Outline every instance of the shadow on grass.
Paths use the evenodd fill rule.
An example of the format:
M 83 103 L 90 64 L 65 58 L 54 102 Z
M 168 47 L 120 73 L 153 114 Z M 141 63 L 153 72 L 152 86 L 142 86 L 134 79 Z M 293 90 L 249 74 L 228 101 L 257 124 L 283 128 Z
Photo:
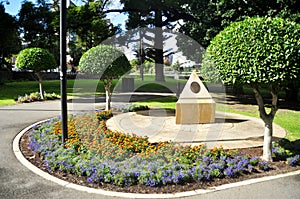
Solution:
M 127 93 L 123 93 L 121 94 L 116 94 L 112 96 L 112 102 L 119 102 L 126 103 L 133 102 L 150 101 L 162 98 L 168 99 L 168 96 L 162 96 L 158 94 L 142 94 L 144 93 L 138 94 Z M 68 100 L 68 103 L 104 103 L 106 99 L 105 95 L 98 95 L 94 96 L 84 96 L 77 98 Z M 168 101 L 163 101 L 166 102 Z
M 227 104 L 238 104 L 253 105 L 257 105 L 257 102 L 253 94 L 246 94 L 235 96 L 237 95 L 230 95 L 230 94 L 226 96 L 226 100 Z M 300 103 L 298 102 L 292 102 L 286 101 L 283 99 L 279 99 L 279 103 L 278 104 L 280 109 L 287 109 L 291 110 L 300 111 Z M 268 96 L 263 96 L 266 107 L 271 107 L 271 98 Z

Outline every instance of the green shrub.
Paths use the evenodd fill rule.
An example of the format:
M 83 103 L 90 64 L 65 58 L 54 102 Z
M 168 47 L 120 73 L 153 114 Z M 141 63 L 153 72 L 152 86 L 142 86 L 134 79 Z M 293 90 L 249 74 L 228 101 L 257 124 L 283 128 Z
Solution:
M 289 21 L 279 18 L 253 17 L 255 18 L 249 18 L 243 21 L 233 23 L 218 34 L 211 42 L 206 52 L 204 63 L 215 67 L 219 70 L 221 78 L 225 83 L 235 84 L 233 83 L 264 86 L 268 86 L 272 84 L 283 86 L 289 82 L 298 81 L 300 74 L 300 25 L 295 22 Z

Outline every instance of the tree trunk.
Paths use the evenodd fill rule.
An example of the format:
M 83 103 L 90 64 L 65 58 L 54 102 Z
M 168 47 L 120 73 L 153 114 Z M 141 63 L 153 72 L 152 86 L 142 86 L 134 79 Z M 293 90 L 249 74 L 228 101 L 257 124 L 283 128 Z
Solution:
M 142 65 L 140 65 L 140 75 L 142 82 L 144 79 L 144 66 Z
M 264 137 L 263 150 L 263 154 L 262 159 L 268 161 L 272 161 L 272 143 L 273 127 L 273 121 L 270 117 L 270 121 L 266 123 L 265 121 Z
M 109 89 L 105 89 L 106 91 L 106 103 L 105 110 L 110 110 L 111 108 L 111 94 Z
M 164 73 L 163 50 L 163 40 L 162 21 L 162 11 L 158 9 L 158 10 L 155 11 L 155 25 L 156 29 L 155 30 L 155 39 L 154 43 L 155 53 L 155 80 L 160 82 L 164 82 L 165 81 L 164 77 Z
M 37 78 L 38 76 L 39 86 L 39 90 L 41 99 L 44 100 L 44 96 L 42 84 L 42 78 L 40 72 L 36 72 Z
M 111 110 L 111 95 L 110 88 L 112 84 L 112 78 L 109 78 L 103 81 L 104 83 L 104 85 L 106 93 L 106 101 L 105 110 Z
M 273 125 L 273 121 L 276 113 L 278 109 L 277 102 L 278 104 L 278 90 L 280 90 L 276 87 L 271 87 L 272 101 L 272 105 L 271 110 L 269 114 L 266 113 L 264 102 L 262 97 L 257 87 L 253 87 L 253 90 L 255 94 L 255 97 L 257 101 L 259 107 L 259 111 L 260 117 L 264 122 L 265 126 L 264 133 L 263 154 L 262 159 L 266 161 L 272 161 L 272 145 Z

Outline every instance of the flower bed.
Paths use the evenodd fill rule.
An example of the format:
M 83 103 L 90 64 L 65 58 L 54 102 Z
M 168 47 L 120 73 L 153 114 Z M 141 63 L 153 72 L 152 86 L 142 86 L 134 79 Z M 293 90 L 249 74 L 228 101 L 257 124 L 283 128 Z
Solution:
M 241 154 L 237 151 L 230 151 L 220 148 L 208 149 L 203 145 L 193 147 L 189 146 L 183 146 L 173 142 L 150 143 L 147 137 L 141 137 L 117 132 L 113 132 L 106 128 L 104 120 L 111 116 L 111 112 L 98 112 L 69 117 L 69 138 L 64 146 L 61 142 L 61 125 L 59 119 L 53 119 L 39 126 L 35 127 L 29 135 L 30 141 L 29 147 L 35 152 L 40 154 L 43 158 L 43 162 L 46 166 L 49 172 L 60 171 L 86 177 L 88 183 L 97 183 L 101 182 L 108 183 L 120 186 L 127 186 L 141 184 L 153 187 L 174 184 L 183 184 L 202 181 L 205 182 L 219 178 L 235 178 L 242 174 L 248 174 L 265 171 L 269 169 L 268 163 L 262 161 L 257 157 L 251 157 L 246 154 Z

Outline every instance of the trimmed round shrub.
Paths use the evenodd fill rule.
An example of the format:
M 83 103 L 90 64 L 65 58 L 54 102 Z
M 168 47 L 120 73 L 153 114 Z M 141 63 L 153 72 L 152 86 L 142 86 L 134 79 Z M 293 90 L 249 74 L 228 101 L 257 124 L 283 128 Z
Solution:
M 57 67 L 54 56 L 51 53 L 44 49 L 40 48 L 26 48 L 20 52 L 16 60 L 16 66 L 19 68 L 27 70 L 32 70 L 36 72 L 39 72 L 43 70 L 53 69 Z
M 109 79 L 113 77 L 118 77 L 123 75 L 131 69 L 131 66 L 127 58 L 121 51 L 116 48 L 112 46 L 106 45 L 99 45 L 97 46 L 92 48 L 83 54 L 83 55 L 80 60 L 79 64 L 79 68 L 81 72 L 93 74 L 100 75 L 100 79 L 104 80 L 105 79 Z
M 297 80 L 300 76 L 300 25 L 295 22 L 290 21 L 279 18 L 253 17 L 255 18 L 249 18 L 243 21 L 233 23 L 218 34 L 211 42 L 206 52 L 205 57 L 206 62 L 213 63 L 219 71 L 222 79 L 225 83 L 234 83 L 253 85 L 264 85 L 275 84 L 279 86 L 285 85 L 290 82 Z

